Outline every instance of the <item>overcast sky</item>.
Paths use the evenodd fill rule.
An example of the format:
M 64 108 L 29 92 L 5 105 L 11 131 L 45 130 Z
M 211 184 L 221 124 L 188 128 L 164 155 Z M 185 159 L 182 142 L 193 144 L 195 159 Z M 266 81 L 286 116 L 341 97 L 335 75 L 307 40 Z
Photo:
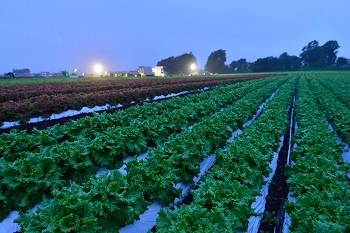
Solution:
M 227 64 L 242 57 L 253 63 L 258 57 L 277 56 L 286 51 L 291 55 L 299 55 L 303 47 L 313 40 L 318 40 L 321 45 L 330 40 L 337 40 L 340 46 L 338 56 L 350 57 L 350 0 L 342 0 L 236 0 L 118 0 L 0 0 L 0 74 L 11 71 L 15 68 L 29 68 L 32 72 L 70 70 L 77 68 L 87 73 L 92 72 L 94 63 L 100 63 L 107 70 L 134 70 L 140 65 L 155 66 L 157 62 L 165 58 L 191 52 L 196 56 L 199 66 L 203 68 L 210 53 L 219 49 L 226 50 Z

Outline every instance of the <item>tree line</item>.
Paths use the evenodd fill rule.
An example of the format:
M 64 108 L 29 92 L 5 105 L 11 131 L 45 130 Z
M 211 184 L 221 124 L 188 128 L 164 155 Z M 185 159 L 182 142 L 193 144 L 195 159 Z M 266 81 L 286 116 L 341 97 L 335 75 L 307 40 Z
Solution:
M 350 68 L 349 66 L 348 59 L 344 57 L 337 57 L 337 51 L 340 47 L 337 41 L 331 40 L 322 45 L 320 45 L 318 41 L 315 40 L 310 42 L 303 48 L 299 56 L 290 55 L 286 52 L 282 53 L 279 57 L 275 57 L 271 56 L 257 59 L 255 62 L 249 62 L 244 58 L 232 61 L 228 66 L 226 63 L 226 51 L 222 49 L 214 51 L 210 54 L 204 67 L 205 70 L 211 73 L 219 73 L 252 72 L 289 71 L 319 69 Z M 197 58 L 190 52 L 175 57 L 173 56 L 162 60 L 157 63 L 158 66 L 165 66 L 165 71 L 169 74 L 183 74 L 187 75 L 194 71 L 190 67 L 191 64 L 197 64 Z

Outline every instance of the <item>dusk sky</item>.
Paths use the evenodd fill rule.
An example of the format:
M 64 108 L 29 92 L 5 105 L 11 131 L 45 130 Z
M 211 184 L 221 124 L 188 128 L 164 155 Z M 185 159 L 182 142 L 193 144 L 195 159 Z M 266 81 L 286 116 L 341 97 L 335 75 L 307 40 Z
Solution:
M 350 0 L 264 0 L 218 0 L 214 1 L 206 0 L 98 0 L 0 0 L 0 19 L 0 74 L 17 69 L 28 68 L 33 72 L 49 71 L 54 72 L 65 70 L 72 71 L 75 67 L 86 73 L 92 73 L 94 64 L 99 63 L 108 71 L 134 70 L 139 66 L 155 66 L 158 61 L 169 57 L 191 52 L 196 56 L 199 67 L 203 68 L 211 52 L 220 49 L 226 50 L 227 64 L 244 57 L 251 63 L 260 58 L 270 56 L 278 56 L 284 52 L 299 56 L 303 47 L 313 40 L 317 40 L 321 45 L 330 40 L 337 40 L 340 46 L 338 56 L 350 57 Z

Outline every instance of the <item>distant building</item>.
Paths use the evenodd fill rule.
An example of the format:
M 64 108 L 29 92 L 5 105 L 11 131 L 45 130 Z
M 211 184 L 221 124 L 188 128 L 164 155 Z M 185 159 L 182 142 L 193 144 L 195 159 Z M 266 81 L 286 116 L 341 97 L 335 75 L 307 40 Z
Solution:
M 29 69 L 27 68 L 23 69 L 13 69 L 13 73 L 15 77 L 30 77 L 32 76 Z

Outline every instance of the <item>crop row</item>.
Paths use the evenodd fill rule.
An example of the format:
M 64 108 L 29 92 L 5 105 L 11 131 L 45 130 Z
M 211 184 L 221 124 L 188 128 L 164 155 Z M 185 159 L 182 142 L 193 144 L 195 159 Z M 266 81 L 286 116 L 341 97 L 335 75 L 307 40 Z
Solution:
M 329 94 L 332 94 L 334 99 L 335 98 L 343 104 L 350 110 L 350 94 L 349 90 L 350 88 L 349 73 L 341 73 L 336 75 L 334 74 L 330 74 L 316 75 L 312 78 L 316 80 L 323 86 L 328 90 Z
M 31 136 L 23 132 L 13 131 L 9 134 L 1 135 L 2 156 L 0 160 L 1 172 L 1 189 L 3 206 L 2 215 L 13 208 L 26 209 L 38 202 L 43 195 L 49 195 L 52 190 L 67 184 L 68 179 L 80 183 L 89 178 L 96 170 L 96 166 L 106 165 L 112 168 L 117 167 L 127 155 L 138 153 L 155 144 L 164 142 L 169 135 L 189 126 L 205 116 L 221 110 L 231 104 L 242 96 L 258 87 L 262 84 L 266 84 L 265 79 L 260 82 L 248 83 L 237 89 L 237 85 L 225 88 L 223 93 L 213 90 L 219 97 L 206 99 L 210 94 L 199 94 L 203 97 L 193 103 L 189 100 L 197 99 L 193 97 L 186 97 L 181 106 L 177 105 L 174 109 L 163 109 L 163 113 L 158 116 L 131 120 L 129 125 L 115 126 L 113 121 L 103 121 L 103 116 L 97 116 L 99 126 L 95 132 L 94 116 L 91 121 L 83 120 L 73 122 L 65 126 L 57 126 L 47 130 L 36 131 Z M 118 119 L 125 123 L 130 120 L 130 116 L 121 113 L 113 120 Z M 80 129 L 76 135 L 72 135 L 76 128 Z M 126 113 L 132 113 L 132 110 L 127 110 Z M 159 106 L 159 103 L 149 104 Z M 87 131 L 81 131 L 84 127 Z M 108 114 L 103 114 L 107 118 Z
M 350 110 L 342 103 L 335 98 L 333 94 L 315 80 L 309 80 L 311 88 L 315 95 L 320 107 L 324 112 L 328 121 L 330 122 L 337 133 L 346 143 L 350 143 Z
M 288 107 L 291 103 L 294 92 L 295 79 L 291 79 L 281 87 L 279 91 L 276 95 L 267 105 L 260 116 L 235 139 L 232 144 L 227 145 L 226 151 L 216 153 L 217 159 L 213 167 L 200 184 L 198 189 L 192 191 L 193 201 L 190 205 L 184 205 L 174 210 L 161 211 L 157 223 L 157 232 L 229 232 L 246 231 L 248 223 L 248 219 L 252 212 L 251 205 L 255 199 L 259 194 L 263 180 L 263 176 L 267 176 L 269 172 L 269 168 L 268 164 L 279 145 L 281 135 L 284 135 L 288 125 Z
M 182 98 L 174 98 L 170 100 L 160 102 L 146 103 L 142 106 L 136 106 L 122 111 L 118 111 L 112 114 L 103 113 L 94 115 L 93 117 L 87 117 L 62 125 L 57 125 L 44 130 L 38 130 L 34 129 L 30 135 L 24 131 L 13 130 L 6 134 L 0 135 L 0 151 L 1 155 L 10 161 L 14 161 L 17 157 L 21 157 L 20 152 L 39 152 L 40 148 L 50 146 L 61 143 L 65 141 L 71 142 L 83 140 L 95 140 L 105 133 L 106 130 L 113 128 L 117 131 L 123 128 L 128 128 L 143 129 L 143 134 L 151 132 L 158 134 L 149 129 L 158 122 L 165 124 L 161 127 L 172 127 L 174 120 L 181 121 L 184 116 L 183 121 L 187 119 L 190 121 L 183 126 L 194 123 L 201 117 L 221 109 L 250 92 L 271 82 L 270 80 L 259 80 L 257 81 L 240 83 L 235 85 L 216 89 L 208 92 L 203 92 L 199 94 L 187 96 Z M 159 135 L 154 135 L 153 139 L 149 136 L 147 140 L 157 140 Z M 156 125 L 153 130 L 161 130 Z M 191 112 L 191 119 L 187 116 Z M 124 136 L 123 139 L 127 140 L 130 139 Z
M 108 81 L 83 81 L 70 83 L 62 82 L 58 83 L 42 84 L 14 85 L 0 87 L 0 103 L 11 100 L 16 101 L 23 99 L 28 99 L 32 97 L 43 95 L 67 94 L 82 93 L 88 93 L 100 91 L 117 90 L 123 90 L 147 87 L 154 87 L 192 82 L 190 83 L 200 83 L 208 81 L 212 81 L 224 83 L 229 83 L 234 81 L 247 80 L 266 77 L 269 75 L 246 75 L 244 76 L 222 77 L 192 78 L 183 78 L 161 79 L 157 78 L 143 79 Z
M 287 203 L 286 208 L 287 213 L 291 216 L 292 224 L 289 230 L 292 232 L 348 232 L 350 229 L 350 188 L 347 179 L 347 172 L 349 172 L 349 165 L 343 163 L 341 156 L 342 152 L 342 146 L 336 143 L 336 136 L 334 132 L 330 131 L 326 121 L 326 117 L 317 105 L 317 99 L 326 98 L 330 96 L 320 96 L 321 93 L 317 93 L 319 89 L 315 89 L 318 85 L 310 81 L 312 85 L 309 86 L 305 78 L 301 78 L 298 88 L 298 96 L 296 104 L 296 119 L 298 126 L 294 139 L 297 146 L 292 152 L 292 159 L 295 163 L 292 167 L 287 167 L 288 183 L 290 184 L 291 194 L 296 200 L 292 200 Z M 332 103 L 332 99 L 328 99 L 329 103 Z M 322 91 L 322 95 L 327 93 Z M 326 103 L 321 100 L 320 103 Z
M 232 105 L 216 113 L 201 119 L 192 127 L 185 129 L 180 133 L 169 136 L 166 142 L 150 150 L 147 159 L 139 162 L 135 159 L 128 163 L 126 176 L 122 176 L 116 171 L 112 171 L 110 176 L 104 175 L 99 178 L 92 178 L 87 182 L 80 185 L 75 185 L 55 190 L 53 200 L 43 202 L 42 206 L 37 209 L 36 216 L 30 212 L 22 213 L 18 221 L 23 229 L 39 231 L 45 230 L 69 232 L 96 232 L 101 231 L 112 232 L 117 230 L 121 226 L 132 222 L 145 208 L 150 202 L 159 199 L 163 204 L 167 204 L 180 195 L 181 190 L 175 189 L 172 184 L 180 182 L 183 178 L 188 182 L 194 175 L 198 174 L 200 161 L 203 157 L 224 145 L 226 140 L 235 128 L 240 126 L 251 117 L 258 107 L 285 79 L 276 79 L 275 81 L 238 100 Z
M 42 95 L 16 101 L 8 101 L 0 103 L 0 123 L 4 121 L 13 121 L 17 120 L 24 121 L 32 117 L 36 117 L 40 116 L 47 117 L 54 113 L 60 113 L 67 110 L 79 110 L 83 107 L 91 107 L 109 104 L 113 106 L 119 104 L 126 105 L 133 101 L 137 102 L 141 102 L 147 99 L 147 98 L 152 100 L 156 95 L 165 95 L 178 92 L 192 90 L 197 90 L 202 88 L 215 86 L 221 84 L 220 80 L 215 81 L 208 80 L 201 82 L 192 82 L 173 84 L 152 87 L 121 89 L 123 90 L 115 89 L 85 93 L 80 92 L 68 94 Z
M 143 183 L 146 184 L 146 194 L 153 199 L 160 199 L 164 205 L 174 200 L 176 191 L 172 185 L 181 182 L 191 183 L 193 178 L 198 175 L 200 161 L 212 153 L 217 149 L 222 148 L 233 131 L 242 128 L 243 124 L 251 118 L 261 104 L 270 96 L 272 92 L 278 88 L 279 83 L 270 83 L 270 85 L 248 94 L 243 98 L 237 101 L 231 106 L 216 114 L 202 120 L 192 128 L 180 134 L 169 137 L 165 144 L 157 147 L 155 151 L 151 150 L 147 160 L 139 162 L 137 166 L 131 166 L 128 170 L 128 175 L 134 176 L 142 174 L 143 178 Z

